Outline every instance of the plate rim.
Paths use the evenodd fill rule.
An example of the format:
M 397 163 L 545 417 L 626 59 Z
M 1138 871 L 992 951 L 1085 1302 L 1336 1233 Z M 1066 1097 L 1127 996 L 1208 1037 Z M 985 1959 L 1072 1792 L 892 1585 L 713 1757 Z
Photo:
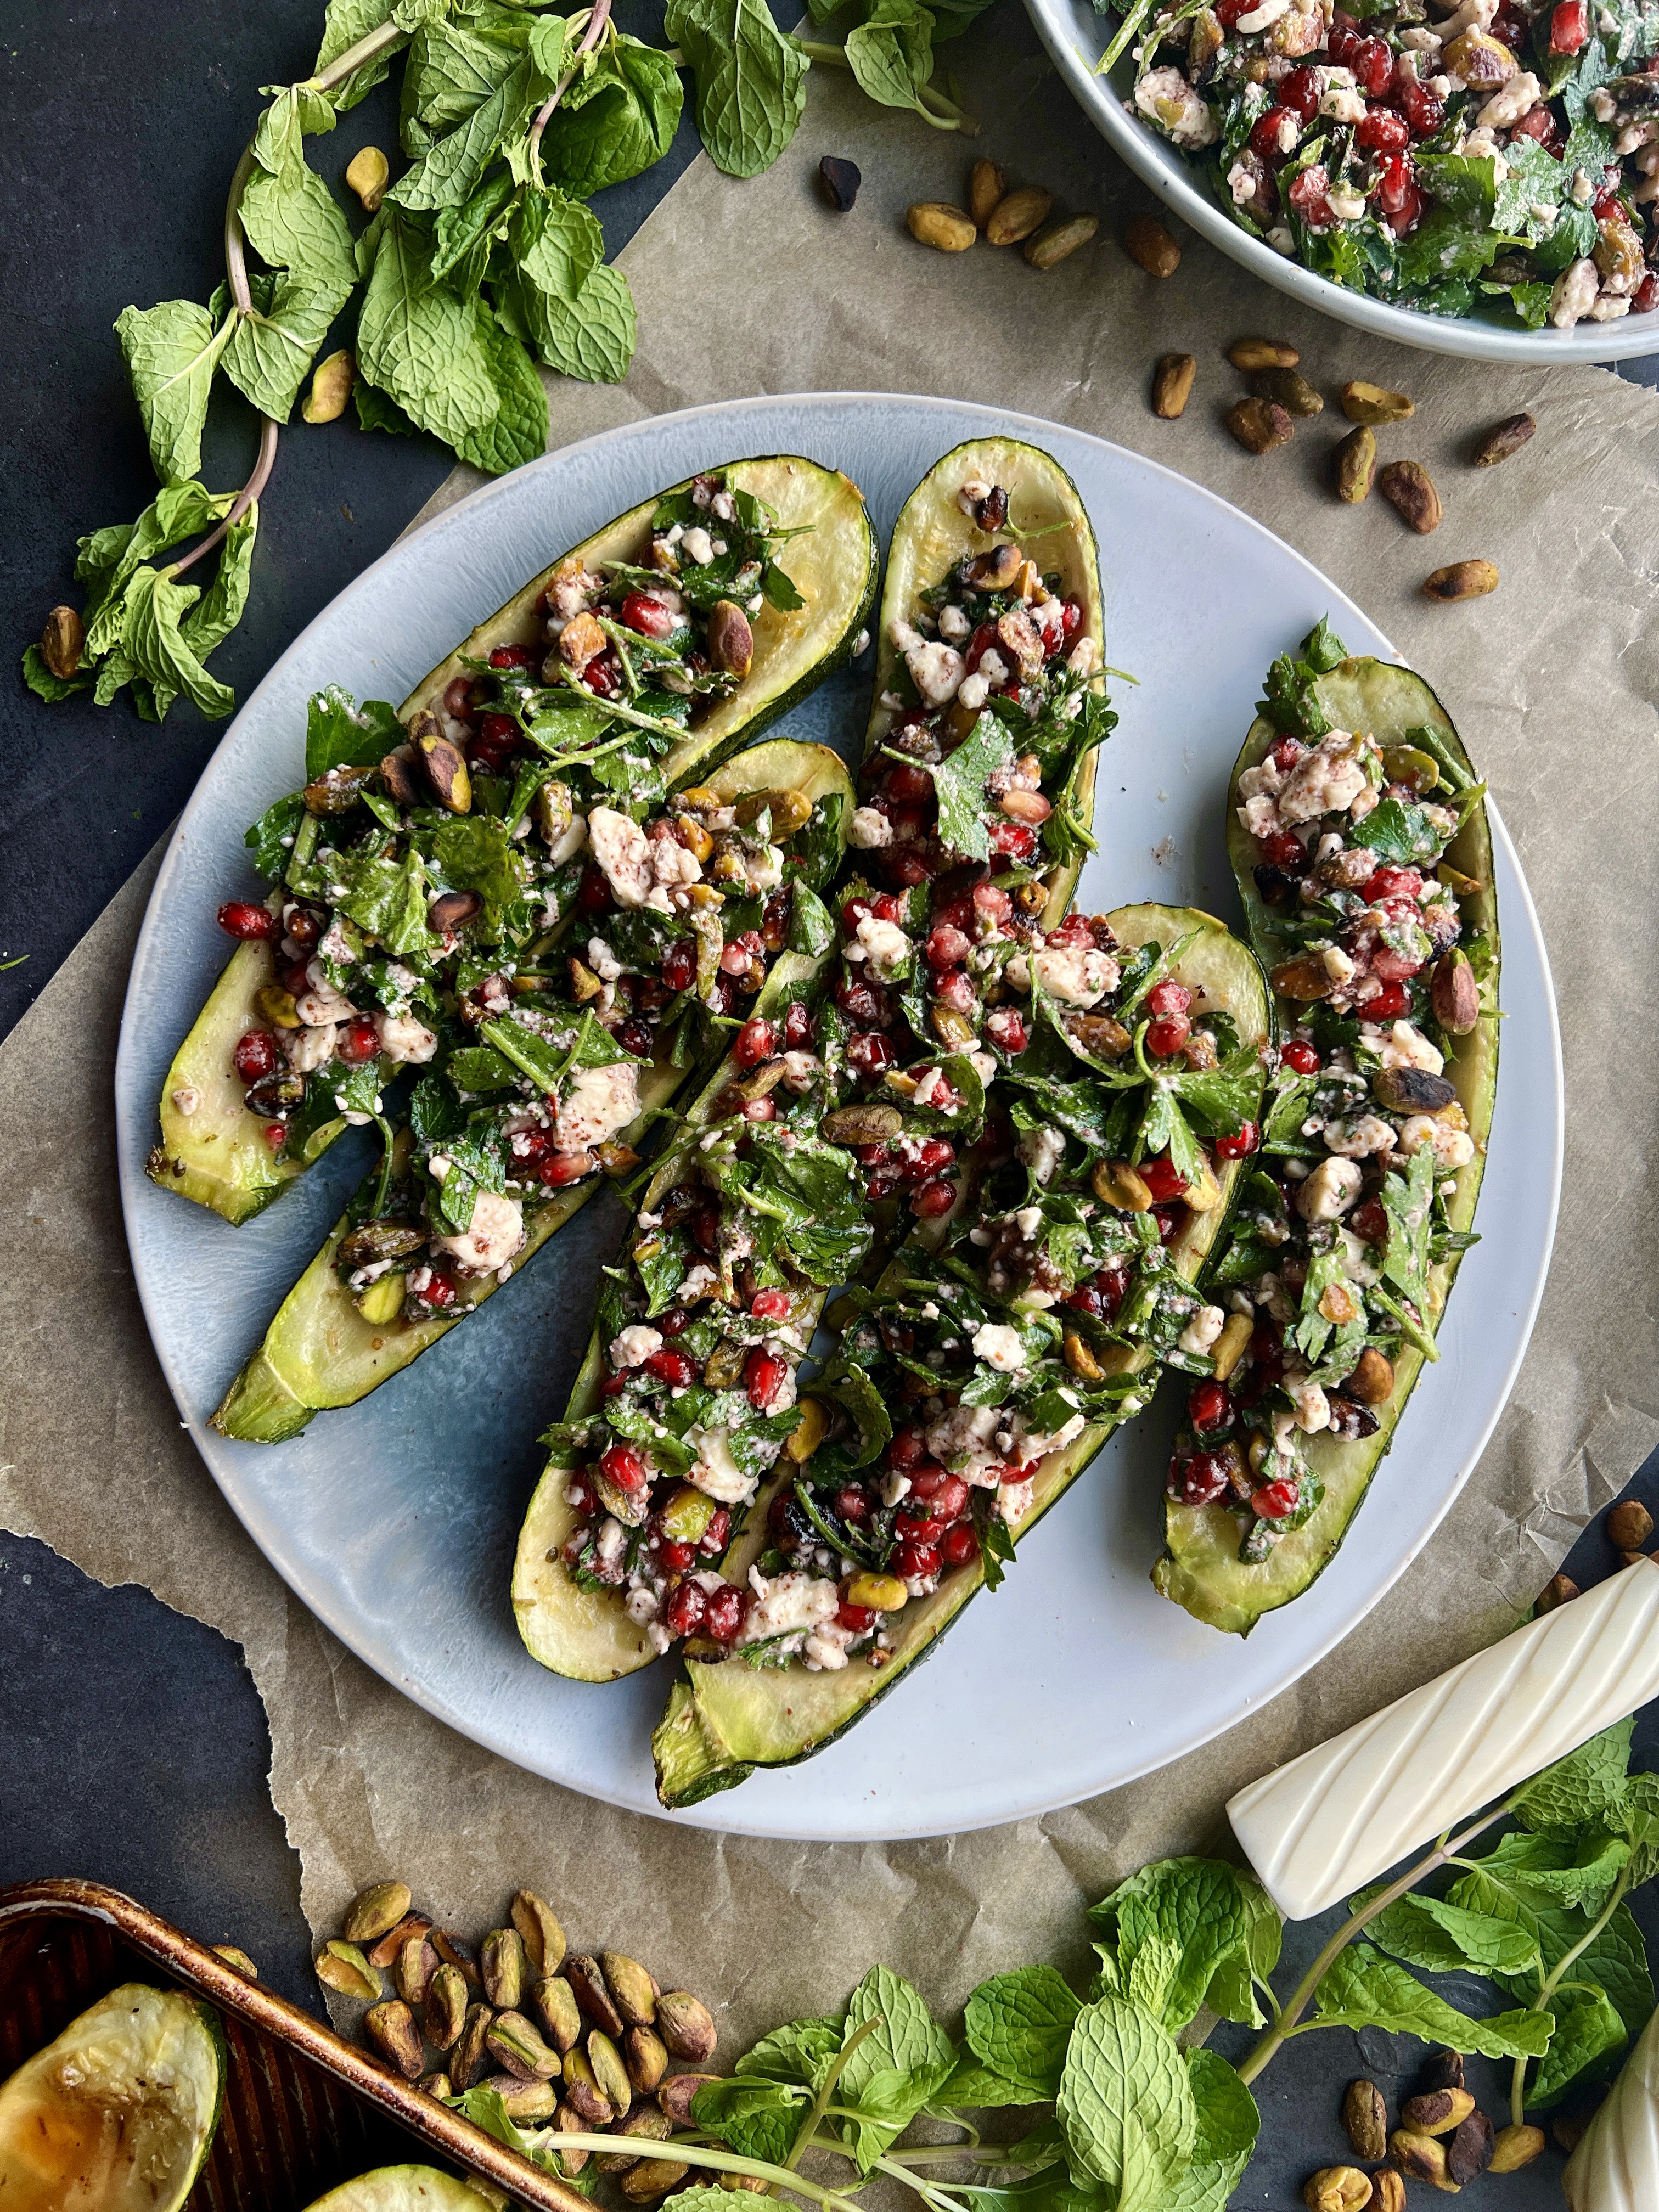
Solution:
M 182 1413 L 180 1380 L 157 1326 L 160 1298 L 134 1209 L 152 1188 L 141 1169 L 146 1149 L 122 1142 L 121 1109 L 140 1045 L 139 978 L 216 765 L 289 659 L 387 563 L 406 560 L 414 544 L 439 547 L 462 513 L 477 514 L 532 476 L 631 437 L 706 421 L 739 428 L 751 417 L 784 409 L 805 414 L 840 408 L 945 411 L 975 427 L 963 434 L 1080 440 L 1132 469 L 1179 481 L 1184 491 L 1260 537 L 1317 581 L 1333 607 L 1350 611 L 1406 665 L 1378 624 L 1305 555 L 1210 487 L 1152 458 L 1078 427 L 978 403 L 927 394 L 854 391 L 767 394 L 665 411 L 592 434 L 477 489 L 401 535 L 309 622 L 271 665 L 229 723 L 173 827 L 140 925 L 123 1003 L 112 1077 L 121 1207 L 134 1279 L 157 1364 Z M 1043 1815 L 1145 1778 L 1215 1741 L 1258 1705 L 1290 1690 L 1334 1650 L 1401 1580 L 1439 1528 L 1478 1463 L 1512 1394 L 1547 1286 L 1558 1219 L 1565 1162 L 1565 1074 L 1553 975 L 1532 893 L 1496 801 L 1487 801 L 1494 844 L 1503 850 L 1520 891 L 1519 929 L 1506 917 L 1504 938 L 1524 934 L 1535 950 L 1547 1018 L 1545 1043 L 1553 1124 L 1547 1212 L 1540 1264 L 1522 1309 L 1514 1351 L 1474 1446 L 1392 1574 L 1261 1696 L 1249 1696 L 1183 1739 L 1179 1748 L 1131 1763 L 1104 1781 L 1072 1782 L 965 1822 L 957 1813 L 906 1818 L 884 1808 L 872 1824 L 837 1832 L 837 1841 L 896 1841 L 970 1832 Z M 184 1422 L 216 1486 L 283 1584 L 368 1668 L 447 1726 L 526 1772 L 618 1808 L 687 1826 L 798 1841 L 823 1832 L 807 1815 L 747 1816 L 729 1795 L 676 1814 L 535 1765 L 532 1749 L 505 1743 L 411 1673 L 325 1584 L 319 1590 L 287 1571 L 276 1553 L 281 1532 L 215 1462 L 202 1423 Z
M 1075 44 L 1066 0 L 1025 0 L 1027 13 L 1044 48 L 1081 109 L 1115 153 L 1190 227 L 1241 266 L 1283 293 L 1338 322 L 1423 352 L 1514 366 L 1599 365 L 1659 354 L 1659 309 L 1611 325 L 1581 325 L 1563 331 L 1511 331 L 1471 319 L 1437 317 L 1352 292 L 1280 254 L 1230 221 L 1176 155 L 1165 152 L 1161 140 L 1125 114 L 1116 96 Z

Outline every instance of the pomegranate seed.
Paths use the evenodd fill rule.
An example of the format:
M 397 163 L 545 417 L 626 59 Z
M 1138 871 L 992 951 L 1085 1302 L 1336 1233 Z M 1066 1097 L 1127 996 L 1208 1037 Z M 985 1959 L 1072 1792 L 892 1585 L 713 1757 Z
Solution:
M 1336 221 L 1328 197 L 1329 183 L 1328 171 L 1323 164 L 1316 162 L 1297 174 L 1289 187 L 1287 195 L 1290 204 L 1310 227 L 1328 228 Z
M 1062 1303 L 1069 1309 L 1081 1312 L 1095 1318 L 1101 1318 L 1104 1310 L 1104 1302 L 1099 1291 L 1091 1285 L 1082 1285 L 1066 1295 Z
M 973 1013 L 978 1004 L 978 995 L 973 982 L 964 969 L 957 968 L 935 976 L 933 996 L 937 1002 L 956 1012 L 965 1015 Z
M 854 896 L 845 902 L 842 910 L 843 927 L 848 937 L 855 934 L 860 921 L 873 914 L 873 907 L 871 899 L 862 896 Z
M 1179 1231 L 1181 1210 L 1176 1205 L 1154 1206 L 1153 1217 L 1157 1223 L 1160 1242 L 1166 1245 L 1173 1242 Z
M 971 906 L 975 921 L 994 928 L 999 927 L 1007 920 L 1012 910 L 1012 896 L 1006 890 L 988 883 L 976 886 L 971 896 Z
M 1232 1417 L 1231 1401 L 1224 1386 L 1218 1382 L 1210 1381 L 1196 1385 L 1188 1396 L 1188 1415 L 1193 1429 L 1201 1432 L 1222 1428 L 1229 1425 Z
M 1291 109 L 1304 122 L 1310 121 L 1317 111 L 1321 94 L 1318 77 L 1313 67 L 1300 65 L 1291 69 L 1281 82 L 1278 88 L 1280 103 Z
M 638 1018 L 632 1018 L 623 1024 L 617 1033 L 617 1042 L 624 1050 L 640 1058 L 649 1058 L 653 1051 L 653 1033 L 649 1024 Z
M 955 968 L 965 959 L 971 948 L 971 941 L 962 930 L 948 924 L 935 925 L 926 941 L 926 955 L 930 966 L 941 970 Z
M 780 1289 L 768 1289 L 757 1292 L 751 1302 L 750 1313 L 755 1318 L 782 1320 L 787 1318 L 790 1310 L 790 1303 L 787 1294 Z
M 670 1572 L 684 1574 L 695 1565 L 696 1556 L 696 1547 L 692 1545 L 672 1540 L 663 1540 L 659 1547 L 658 1557 L 659 1565 Z
M 1502 1 L 1489 27 L 1492 34 L 1518 54 L 1526 44 L 1529 27 L 1527 17 L 1507 0 Z
M 677 994 L 691 988 L 696 980 L 696 959 L 695 949 L 689 943 L 680 942 L 671 946 L 664 958 L 660 971 L 662 981 L 667 989 Z
M 886 1461 L 889 1469 L 908 1473 L 926 1461 L 926 1444 L 921 1429 L 915 1426 L 906 1426 L 895 1431 L 887 1447 Z
M 969 1506 L 970 1488 L 963 1478 L 946 1473 L 935 1488 L 929 1502 L 931 1517 L 947 1524 L 959 1520 Z
M 626 1390 L 629 1377 L 626 1373 L 618 1373 L 605 1377 L 600 1385 L 601 1397 L 608 1399 L 620 1395 Z
M 233 1056 L 236 1072 L 244 1083 L 251 1085 L 273 1073 L 278 1065 L 278 1053 L 274 1039 L 267 1031 L 254 1030 L 245 1034 L 237 1043 Z
M 913 850 L 902 850 L 893 855 L 884 854 L 888 878 L 902 890 L 913 890 L 929 879 L 930 869 L 923 857 Z
M 1092 949 L 1094 943 L 1093 931 L 1088 917 L 1078 913 L 1072 913 L 1064 917 L 1047 936 L 1045 942 L 1049 947 Z
M 729 1583 L 724 1585 L 708 1598 L 704 1623 L 705 1631 L 714 1640 L 728 1644 L 735 1641 L 740 1632 L 747 1609 L 747 1594 Z
M 805 1002 L 794 1001 L 787 1008 L 783 1023 L 783 1043 L 787 1050 L 799 1050 L 809 1047 L 813 1039 L 813 1022 Z
M 1346 64 L 1353 72 L 1359 88 L 1374 98 L 1379 97 L 1389 88 L 1394 72 L 1394 54 L 1384 40 L 1375 36 L 1361 40 L 1354 48 Z
M 847 1049 L 848 1061 L 860 1079 L 866 1081 L 873 1081 L 896 1061 L 895 1048 L 885 1036 L 874 1032 L 855 1032 L 848 1040 Z
M 757 1410 L 763 1413 L 770 1410 L 782 1392 L 788 1377 L 788 1371 L 784 1361 L 775 1354 L 758 1348 L 750 1353 L 744 1370 L 745 1388 L 750 1402 Z
M 969 674 L 975 673 L 985 653 L 997 647 L 1000 642 L 994 623 L 985 623 L 976 628 L 963 656 L 966 672 Z
M 1443 125 L 1445 113 L 1444 104 L 1432 90 L 1413 76 L 1401 76 L 1398 80 L 1397 98 L 1412 131 L 1419 137 L 1431 136 Z M 1553 130 L 1554 122 L 1547 109 L 1540 106 L 1529 112 L 1543 116 Z M 1516 128 L 1527 128 L 1527 118 Z
M 1128 1285 L 1128 1269 L 1127 1261 L 1100 1270 L 1095 1277 L 1094 1287 L 1103 1299 L 1107 1319 L 1115 1317 L 1122 1304 Z
M 1282 1520 L 1295 1511 L 1299 1498 L 1298 1486 L 1293 1480 L 1281 1479 L 1266 1486 L 1254 1493 L 1251 1501 L 1252 1510 L 1261 1517 L 1271 1520 Z
M 1418 972 L 1423 964 L 1422 959 L 1414 955 L 1383 946 L 1372 957 L 1372 972 L 1386 984 L 1399 984 Z
M 1320 1067 L 1320 1058 L 1316 1048 L 1310 1042 L 1301 1040 L 1292 1040 L 1283 1046 L 1280 1057 L 1284 1064 L 1299 1074 L 1312 1074 Z
M 1401 152 L 1409 144 L 1412 134 L 1405 117 L 1381 109 L 1371 109 L 1359 119 L 1355 131 L 1356 140 L 1362 146 L 1376 152 Z
M 359 1017 L 344 1024 L 336 1039 L 336 1054 L 340 1060 L 349 1065 L 365 1064 L 377 1056 L 380 1048 L 379 1033 L 374 1020 L 365 1017 Z
M 585 868 L 577 894 L 576 903 L 580 911 L 594 914 L 608 911 L 613 903 L 608 880 L 599 867 L 591 864 Z
M 1351 55 L 1360 42 L 1357 26 L 1351 19 L 1344 20 L 1339 17 L 1334 20 L 1328 38 L 1328 48 L 1332 64 L 1344 67 L 1349 66 Z
M 1388 1215 L 1380 1200 L 1374 1198 L 1366 1200 L 1356 1208 L 1349 1218 L 1352 1231 L 1369 1244 L 1381 1244 L 1386 1240 L 1388 1231 Z
M 998 1048 L 1009 1056 L 1018 1056 L 1027 1048 L 1029 1035 L 1024 1017 L 1015 1009 L 998 1007 L 988 1015 L 986 1024 L 986 1035 Z
M 902 923 L 905 909 L 902 900 L 890 893 L 878 894 L 872 904 L 871 912 L 876 919 L 892 924 Z
M 690 1228 L 693 1241 L 702 1252 L 712 1256 L 717 1251 L 720 1221 L 719 1207 L 711 1206 L 702 1209 L 690 1218 Z
M 1659 271 L 1649 271 L 1632 299 L 1632 312 L 1639 313 L 1650 312 L 1659 304 Z
M 869 1498 L 864 1490 L 857 1485 L 848 1485 L 836 1492 L 833 1502 L 836 1513 L 842 1521 L 856 1525 L 867 1522 L 871 1508 Z
M 446 688 L 443 702 L 446 711 L 455 718 L 471 721 L 474 712 L 471 699 L 473 679 L 466 675 L 452 679 Z
M 919 764 L 904 763 L 893 766 L 884 780 L 884 791 L 896 805 L 905 806 L 925 805 L 933 795 L 933 779 L 928 769 Z
M 775 1100 L 768 1095 L 755 1099 L 738 1102 L 737 1111 L 746 1122 L 757 1125 L 769 1122 L 775 1119 L 778 1110 Z
M 915 1165 L 919 1179 L 925 1179 L 939 1173 L 954 1163 L 956 1155 L 954 1146 L 944 1139 L 930 1138 L 922 1140 L 916 1147 L 915 1154 Z
M 1261 160 L 1271 164 L 1283 161 L 1294 149 L 1300 133 L 1300 118 L 1291 108 L 1276 104 L 1265 110 L 1251 130 L 1249 141 L 1250 149 Z
M 621 617 L 623 626 L 642 635 L 654 639 L 664 639 L 676 628 L 678 618 L 661 600 L 641 592 L 635 591 L 628 593 L 623 601 Z
M 1253 0 L 1218 0 L 1216 11 L 1218 20 L 1225 29 L 1232 27 L 1244 13 L 1248 13 Z
M 578 1473 L 567 1486 L 567 1500 L 576 1512 L 585 1516 L 592 1516 L 599 1509 L 598 1497 L 586 1473 Z
M 648 1371 L 658 1379 L 672 1387 L 687 1388 L 697 1380 L 699 1371 L 695 1361 L 684 1352 L 664 1346 L 649 1354 L 644 1364 Z
M 493 669 L 500 671 L 532 668 L 538 656 L 530 646 L 517 644 L 493 648 L 489 656 L 489 665 Z
M 888 1167 L 870 1176 L 866 1182 L 866 1198 L 873 1203 L 890 1200 L 901 1187 L 903 1178 L 897 1168 Z
M 1587 0 L 1559 0 L 1551 11 L 1549 24 L 1549 50 L 1554 53 L 1571 54 L 1577 52 L 1585 43 L 1589 34 Z
M 940 1570 L 941 1559 L 939 1550 L 932 1544 L 908 1541 L 898 1544 L 894 1557 L 895 1572 L 904 1580 L 921 1579 L 936 1576 Z
M 922 1546 L 937 1547 L 949 1524 L 925 1507 L 915 1510 L 908 1500 L 896 1518 L 895 1534 L 902 1541 Z
M 1410 1004 L 1409 995 L 1401 981 L 1393 980 L 1359 1009 L 1362 1019 L 1374 1023 L 1403 1018 L 1409 1012 Z
M 240 941 L 258 941 L 270 939 L 278 933 L 277 918 L 264 907 L 248 902 L 228 902 L 219 907 L 217 915 L 219 927 Z
M 838 1625 L 855 1636 L 865 1634 L 874 1626 L 878 1617 L 874 1609 L 843 1601 L 838 1606 L 836 1618 Z
M 836 994 L 837 1006 L 848 1019 L 862 1027 L 878 1029 L 884 1027 L 890 1019 L 892 1009 L 889 997 L 879 987 L 849 976 L 837 985 Z
M 689 1325 L 691 1318 L 689 1310 L 682 1308 L 671 1308 L 658 1316 L 654 1324 L 665 1338 L 672 1338 L 681 1334 Z
M 264 1132 L 265 1140 L 273 1152 L 280 1152 L 285 1144 L 287 1133 L 285 1126 L 280 1122 L 272 1122 L 266 1126 Z
M 444 1275 L 434 1273 L 426 1288 L 418 1294 L 421 1303 L 440 1309 L 447 1308 L 454 1303 L 456 1294 L 453 1284 Z
M 595 1171 L 598 1164 L 591 1152 L 555 1152 L 536 1163 L 534 1172 L 536 1179 L 549 1188 L 564 1188 Z
M 1158 1016 L 1148 1024 L 1146 1039 L 1147 1050 L 1156 1058 L 1170 1059 L 1183 1048 L 1190 1033 L 1191 1024 L 1188 1017 L 1183 1013 Z
M 969 1565 L 978 1559 L 980 1549 L 978 1535 L 972 1522 L 958 1522 L 946 1530 L 939 1548 L 945 1567 L 957 1569 Z
M 927 1183 L 916 1191 L 910 1202 L 910 1210 L 918 1218 L 927 1219 L 941 1218 L 949 1212 L 955 1202 L 957 1193 L 954 1186 L 947 1181 L 940 1180 Z
M 1258 1149 L 1260 1143 L 1260 1135 L 1257 1124 L 1246 1120 L 1236 1133 L 1217 1138 L 1214 1141 L 1214 1149 L 1218 1158 L 1225 1159 L 1238 1159 L 1247 1157 Z
M 1368 901 L 1375 902 L 1387 898 L 1403 898 L 1415 902 L 1423 887 L 1423 877 L 1417 868 L 1383 866 L 1374 872 L 1364 885 L 1362 894 Z
M 1140 1176 L 1155 1203 L 1164 1203 L 1176 1200 L 1183 1195 L 1188 1186 L 1186 1179 L 1182 1176 L 1167 1157 L 1159 1157 L 1142 1163 L 1137 1171 Z
M 746 1069 L 752 1068 L 763 1060 L 772 1058 L 776 1049 L 776 1030 L 771 1023 L 757 1017 L 749 1020 L 738 1032 L 732 1048 L 733 1055 L 738 1066 Z
M 1423 194 L 1414 180 L 1407 180 L 1399 207 L 1391 210 L 1384 210 L 1384 220 L 1396 236 L 1403 236 L 1413 228 L 1421 215 L 1425 203 Z M 1390 158 L 1404 161 L 1406 156 Z
M 625 1492 L 638 1492 L 647 1486 L 647 1475 L 644 1462 L 639 1453 L 629 1444 L 619 1443 L 611 1447 L 602 1455 L 599 1463 L 601 1473 L 617 1488 Z
M 1623 218 L 1626 211 L 1619 189 L 1613 185 L 1607 185 L 1597 195 L 1593 204 L 1593 212 L 1599 222 L 1617 216 Z
M 1147 994 L 1146 1004 L 1154 1015 L 1185 1014 L 1190 1008 L 1193 994 L 1189 989 L 1172 979 L 1166 979 L 1155 985 Z
M 279 969 L 279 979 L 283 988 L 296 999 L 305 994 L 311 987 L 306 963 L 302 960 Z
M 724 1548 L 730 1536 L 731 1517 L 729 1511 L 722 1506 L 711 1517 L 697 1546 L 698 1552 L 704 1557 L 713 1557 Z
M 1194 1508 L 1212 1503 L 1224 1494 L 1230 1486 L 1226 1462 L 1218 1454 L 1201 1450 L 1185 1459 L 1172 1460 L 1166 1488 L 1170 1498 Z
M 994 852 L 1003 857 L 1023 862 L 1029 860 L 1036 851 L 1038 841 L 1036 830 L 1024 824 L 1005 821 L 996 824 L 990 830 L 990 842 Z
M 672 1634 L 677 1637 L 688 1637 L 702 1626 L 708 1610 L 708 1596 L 699 1583 L 688 1581 L 680 1583 L 668 1600 L 664 1616 L 665 1625 Z
M 1083 620 L 1083 611 L 1080 604 L 1070 599 L 1063 603 L 1061 617 L 1063 634 L 1068 641 L 1081 627 Z
M 1280 832 L 1261 841 L 1264 855 L 1268 863 L 1282 871 L 1300 872 L 1305 866 L 1306 857 L 1304 846 L 1291 832 Z
M 1516 132 L 1534 137 L 1549 151 L 1558 155 L 1563 151 L 1565 143 L 1557 120 L 1550 109 L 1541 102 L 1527 110 L 1514 126 Z

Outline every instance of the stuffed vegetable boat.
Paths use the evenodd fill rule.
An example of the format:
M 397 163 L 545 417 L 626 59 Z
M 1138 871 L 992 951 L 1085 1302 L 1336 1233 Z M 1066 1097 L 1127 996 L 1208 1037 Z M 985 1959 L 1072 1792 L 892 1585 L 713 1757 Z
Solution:
M 310 1165 L 406 1063 L 425 1064 L 434 995 L 466 951 L 452 924 L 487 901 L 496 935 L 522 945 L 568 929 L 588 810 L 605 799 L 649 803 L 704 779 L 853 653 L 874 599 L 876 545 L 860 494 L 848 478 L 798 457 L 775 456 L 715 468 L 629 511 L 540 574 L 430 673 L 397 711 L 329 691 L 312 703 L 304 791 L 279 800 L 246 835 L 256 864 L 276 887 L 267 902 L 228 899 L 218 916 L 239 945 L 169 1070 L 160 1103 L 161 1137 L 148 1164 L 152 1179 L 240 1223 L 259 1211 Z M 532 871 L 509 868 L 483 822 L 541 831 Z
M 1214 1375 L 1194 1386 L 1168 1480 L 1165 1552 L 1154 1573 L 1158 1588 L 1204 1621 L 1239 1633 L 1305 1589 L 1329 1561 L 1352 1522 L 1425 1362 L 1473 1225 L 1497 1083 L 1499 939 L 1484 793 L 1454 727 L 1428 686 L 1409 669 L 1345 655 L 1322 623 L 1293 659 L 1280 658 L 1234 771 L 1228 840 L 1252 940 L 1271 976 L 1282 1041 L 1257 1157 L 1211 1285 L 1230 1311 L 1214 1351 Z
M 214 1418 L 222 1433 L 252 1442 L 277 1442 L 298 1433 L 319 1410 L 355 1403 L 456 1326 L 528 1261 L 609 1176 L 631 1173 L 647 1127 L 680 1090 L 720 1058 L 731 1035 L 765 1023 L 827 960 L 836 932 L 822 898 L 840 863 L 854 793 L 844 766 L 827 748 L 773 738 L 749 749 L 639 822 L 614 805 L 592 807 L 570 895 L 574 927 L 559 945 L 518 957 L 491 939 L 482 911 L 431 1016 L 433 1048 L 396 1131 L 385 1122 L 382 1158 L 277 1313 Z M 570 836 L 562 801 L 549 836 Z

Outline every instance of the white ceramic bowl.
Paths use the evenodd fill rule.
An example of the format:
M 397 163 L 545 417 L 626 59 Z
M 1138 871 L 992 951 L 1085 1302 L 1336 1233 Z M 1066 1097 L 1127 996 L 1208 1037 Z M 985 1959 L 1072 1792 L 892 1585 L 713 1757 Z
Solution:
M 1115 19 L 1098 15 L 1089 0 L 1024 0 L 1032 21 L 1059 71 L 1091 121 L 1118 155 L 1188 226 L 1255 275 L 1309 307 L 1357 328 L 1413 348 L 1469 359 L 1534 365 L 1610 362 L 1659 353 L 1659 308 L 1611 324 L 1581 324 L 1570 331 L 1504 329 L 1479 320 L 1449 319 L 1389 304 L 1320 277 L 1245 232 L 1216 204 L 1199 169 L 1123 106 L 1133 87 L 1133 64 L 1127 54 L 1107 77 L 1094 73 L 1115 27 Z

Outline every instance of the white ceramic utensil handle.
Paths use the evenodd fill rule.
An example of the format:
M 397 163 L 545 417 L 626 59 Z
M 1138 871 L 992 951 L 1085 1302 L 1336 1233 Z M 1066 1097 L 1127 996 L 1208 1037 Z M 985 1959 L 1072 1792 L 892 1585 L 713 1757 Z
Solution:
M 1362 1887 L 1407 1855 L 1659 1694 L 1659 1560 L 1644 1559 L 1236 1795 L 1226 1808 L 1236 1835 L 1276 1904 L 1290 1920 L 1312 1917 Z
M 1656 2014 L 1626 2061 L 1604 2103 L 1600 2106 L 1564 2171 L 1563 2187 L 1572 2212 L 1652 2212 L 1659 2204 L 1659 2013 Z

